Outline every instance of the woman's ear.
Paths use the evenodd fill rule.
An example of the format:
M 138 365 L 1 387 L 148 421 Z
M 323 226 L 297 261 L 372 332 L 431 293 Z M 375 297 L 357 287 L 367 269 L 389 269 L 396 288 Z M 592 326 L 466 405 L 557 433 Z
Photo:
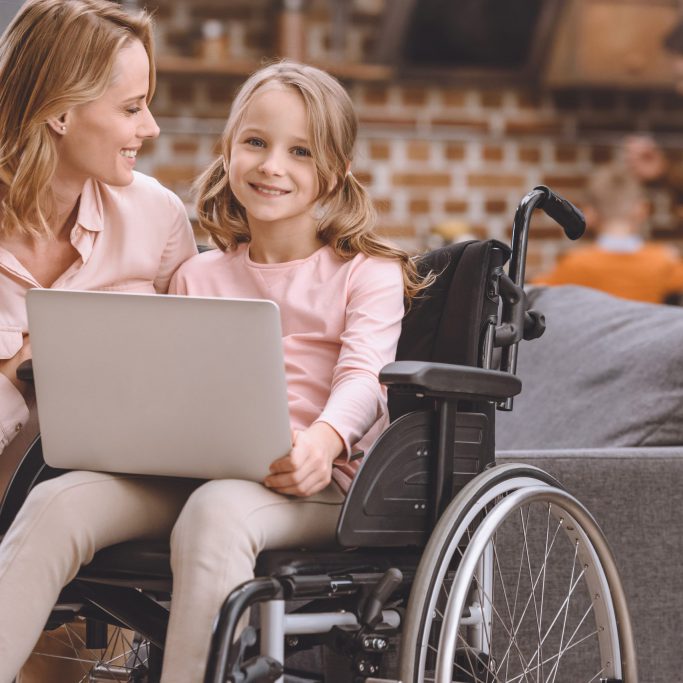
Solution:
M 67 114 L 65 113 L 59 116 L 48 117 L 47 123 L 54 132 L 60 135 L 64 135 L 67 130 Z

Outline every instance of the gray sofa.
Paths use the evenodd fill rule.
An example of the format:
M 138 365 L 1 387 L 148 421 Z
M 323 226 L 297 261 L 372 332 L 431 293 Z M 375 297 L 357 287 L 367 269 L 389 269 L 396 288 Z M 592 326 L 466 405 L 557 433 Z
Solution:
M 636 642 L 641 683 L 683 682 L 683 456 L 683 309 L 626 301 L 580 287 L 537 288 L 530 292 L 531 305 L 545 314 L 548 328 L 543 338 L 519 346 L 518 374 L 524 384 L 522 394 L 516 398 L 513 413 L 497 413 L 497 460 L 529 462 L 553 474 L 591 510 L 609 540 L 619 566 L 628 601 Z

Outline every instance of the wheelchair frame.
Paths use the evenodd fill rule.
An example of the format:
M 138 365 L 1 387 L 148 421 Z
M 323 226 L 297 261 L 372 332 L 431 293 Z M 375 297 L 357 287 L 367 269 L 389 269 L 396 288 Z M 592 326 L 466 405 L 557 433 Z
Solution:
M 525 196 L 515 214 L 509 272 L 502 269 L 510 253 L 505 245 L 492 241 L 477 246 L 485 250 L 488 267 L 476 277 L 484 304 L 459 314 L 475 332 L 464 349 L 447 337 L 431 349 L 398 347 L 401 359 L 383 369 L 379 379 L 389 387 L 392 422 L 367 455 L 345 500 L 336 535 L 341 546 L 357 549 L 328 552 L 268 551 L 260 555 L 254 579 L 237 588 L 226 600 L 217 618 L 204 683 L 281 680 L 286 654 L 323 643 L 350 659 L 353 681 L 377 681 L 393 635 L 403 627 L 399 675 L 406 681 L 433 680 L 425 675 L 428 665 L 435 681 L 498 681 L 502 665 L 510 666 L 512 642 L 502 663 L 493 659 L 491 623 L 498 617 L 493 600 L 498 528 L 519 511 L 540 502 L 556 520 L 585 567 L 581 574 L 597 604 L 600 681 L 637 683 L 634 647 L 626 603 L 609 547 L 590 514 L 550 476 L 535 468 L 518 465 L 494 466 L 494 409 L 510 410 L 522 383 L 515 376 L 518 342 L 543 333 L 542 315 L 525 309 L 524 274 L 529 225 L 533 211 L 539 207 L 563 226 L 568 237 L 576 240 L 585 229 L 580 211 L 542 185 Z M 90 623 L 89 646 L 103 643 L 107 623 L 127 626 L 145 635 L 152 662 L 143 669 L 150 683 L 158 677 L 168 611 L 157 600 L 171 591 L 165 546 L 134 542 L 102 550 L 66 589 L 60 602 L 71 603 Z M 0 533 L 4 533 L 29 490 L 39 481 L 61 473 L 44 466 L 38 438 L 18 469 L 0 505 Z M 544 668 L 539 619 L 539 644 L 531 659 L 522 661 L 523 675 L 504 680 L 514 683 Z M 252 627 L 236 632 L 241 615 L 257 603 L 260 608 L 260 643 Z M 422 266 L 440 271 L 450 268 L 455 251 L 447 247 Z M 565 630 L 555 662 L 551 656 L 547 681 L 556 683 Z M 453 586 L 444 606 L 438 606 L 440 590 L 447 580 Z M 287 614 L 286 601 L 307 601 L 305 608 Z M 502 349 L 500 370 L 492 370 L 495 346 Z M 72 615 L 55 610 L 56 625 Z M 411 315 L 419 330 L 424 310 Z M 121 673 L 136 681 L 134 667 Z

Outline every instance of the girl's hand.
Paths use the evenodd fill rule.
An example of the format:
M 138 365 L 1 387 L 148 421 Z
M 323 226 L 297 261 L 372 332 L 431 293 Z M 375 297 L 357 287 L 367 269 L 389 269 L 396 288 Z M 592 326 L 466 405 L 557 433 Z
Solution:
M 12 358 L 0 360 L 0 374 L 5 375 L 24 396 L 30 391 L 30 386 L 17 378 L 16 373 L 18 366 L 25 361 L 32 357 L 29 336 L 25 335 L 23 339 L 23 344 L 20 350 Z
M 293 446 L 289 454 L 273 462 L 270 467 L 271 474 L 263 481 L 265 485 L 279 493 L 304 497 L 314 494 L 328 486 L 331 480 L 332 466 L 333 460 L 342 453 L 344 446 L 342 439 L 332 427 L 323 422 L 316 422 L 306 430 L 293 432 Z

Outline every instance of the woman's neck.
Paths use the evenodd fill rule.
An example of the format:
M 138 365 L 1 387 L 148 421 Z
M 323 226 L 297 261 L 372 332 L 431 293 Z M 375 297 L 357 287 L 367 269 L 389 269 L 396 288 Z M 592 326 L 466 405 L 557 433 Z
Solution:
M 48 219 L 49 226 L 58 240 L 64 240 L 69 239 L 71 231 L 76 221 L 80 202 L 80 198 L 83 188 L 84 182 L 65 182 L 56 177 L 53 181 L 52 185 L 52 189 L 54 200 L 54 205 L 52 214 Z

